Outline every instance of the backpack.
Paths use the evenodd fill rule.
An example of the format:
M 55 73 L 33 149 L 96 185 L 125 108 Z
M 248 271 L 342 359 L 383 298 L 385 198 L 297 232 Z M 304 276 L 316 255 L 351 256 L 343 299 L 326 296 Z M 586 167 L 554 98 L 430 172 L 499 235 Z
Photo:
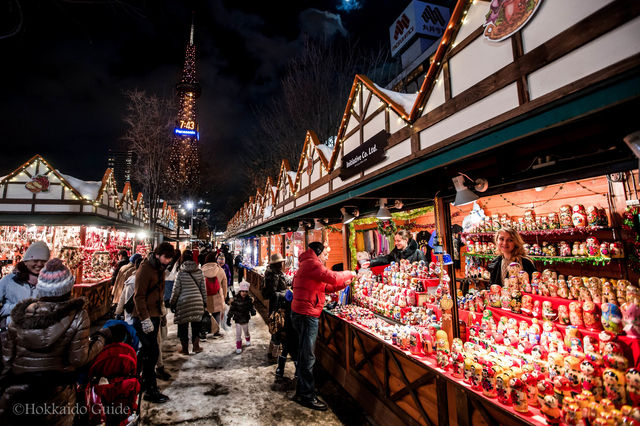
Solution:
M 207 296 L 211 296 L 217 294 L 220 290 L 220 284 L 217 278 L 218 277 L 210 278 L 206 278 L 208 277 L 205 278 L 206 282 L 206 290 Z
M 284 329 L 285 321 L 285 308 L 280 308 L 273 311 L 269 317 L 268 325 L 270 334 L 274 335 L 278 333 Z

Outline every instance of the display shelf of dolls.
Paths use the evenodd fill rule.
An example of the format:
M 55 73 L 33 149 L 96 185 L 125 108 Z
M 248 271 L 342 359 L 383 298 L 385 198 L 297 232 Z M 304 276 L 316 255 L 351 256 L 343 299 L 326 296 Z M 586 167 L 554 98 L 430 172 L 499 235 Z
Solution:
M 613 228 L 601 226 L 587 226 L 589 227 L 578 228 L 556 229 L 547 229 L 528 231 L 518 231 L 523 238 L 532 237 L 573 237 L 571 236 L 582 237 L 589 235 L 603 236 L 605 238 L 612 238 Z M 495 235 L 495 232 L 467 232 L 460 234 L 465 239 L 469 239 L 473 240 L 480 239 L 493 239 Z
M 562 264 L 566 263 L 573 264 L 591 264 L 600 266 L 608 264 L 612 262 L 620 261 L 624 261 L 624 258 L 614 258 L 598 256 L 591 257 L 587 256 L 572 256 L 568 257 L 552 256 L 532 256 L 528 256 L 531 260 L 541 262 L 546 265 L 551 264 Z M 495 258 L 497 254 L 471 253 L 466 252 L 465 256 L 483 259 L 487 259 L 491 260 Z

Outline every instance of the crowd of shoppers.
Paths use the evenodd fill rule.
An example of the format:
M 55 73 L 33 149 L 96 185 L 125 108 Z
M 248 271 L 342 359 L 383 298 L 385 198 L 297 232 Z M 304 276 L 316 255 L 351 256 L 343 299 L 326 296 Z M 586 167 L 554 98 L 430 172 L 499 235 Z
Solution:
M 249 324 L 256 311 L 248 283 L 244 279 L 241 254 L 234 258 L 226 245 L 217 250 L 205 250 L 197 256 L 191 249 L 181 252 L 168 243 L 161 243 L 146 257 L 121 251 L 111 281 L 111 293 L 116 317 L 132 325 L 140 342 L 138 361 L 145 401 L 164 403 L 170 398 L 160 392 L 157 379 L 168 380 L 171 376 L 164 370 L 161 351 L 162 339 L 166 337 L 166 307 L 173 311 L 173 322 L 177 325 L 182 354 L 189 355 L 189 340 L 194 354 L 202 352 L 201 341 L 206 339 L 206 331 L 200 329 L 204 314 L 208 311 L 216 325 L 213 337 L 221 336 L 218 325 L 236 323 L 236 354 L 251 344 Z M 71 297 L 75 277 L 60 259 L 51 259 L 47 243 L 38 241 L 31 244 L 15 270 L 0 280 L 0 337 L 2 356 L 0 383 L 0 423 L 14 424 L 18 420 L 9 408 L 17 402 L 30 400 L 71 406 L 75 403 L 75 385 L 79 370 L 92 361 L 111 337 L 108 327 L 89 336 L 89 318 L 85 299 Z M 306 407 L 324 411 L 326 405 L 315 396 L 313 376 L 314 348 L 318 330 L 318 318 L 324 304 L 324 294 L 341 290 L 353 276 L 354 272 L 333 272 L 324 267 L 329 248 L 315 241 L 299 258 L 299 268 L 292 281 L 284 272 L 285 259 L 279 254 L 272 255 L 266 272 L 262 297 L 267 301 L 271 338 L 268 354 L 271 361 L 276 361 L 275 382 L 284 381 L 285 362 L 290 355 L 296 366 L 295 381 L 287 381 L 296 387 L 295 401 Z M 73 416 L 45 416 L 40 420 L 47 424 L 73 424 Z M 234 293 L 234 270 L 237 271 L 238 293 Z

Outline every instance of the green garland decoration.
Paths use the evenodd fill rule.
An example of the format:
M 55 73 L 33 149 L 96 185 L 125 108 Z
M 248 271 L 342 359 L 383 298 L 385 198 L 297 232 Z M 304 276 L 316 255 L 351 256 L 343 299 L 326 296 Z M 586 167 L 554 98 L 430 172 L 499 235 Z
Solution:
M 326 225 L 325 228 L 330 231 L 333 232 L 342 232 L 342 228 L 335 227 L 330 225 Z
M 349 243 L 351 270 L 355 270 L 357 261 L 356 257 L 357 253 L 355 243 L 356 235 L 354 222 L 352 221 L 349 225 Z
M 434 208 L 433 206 L 426 206 L 428 207 L 419 208 L 411 210 L 404 212 L 397 212 L 391 213 L 392 218 L 398 220 L 402 220 L 404 221 L 411 220 L 424 215 L 428 213 L 433 212 Z
M 611 260 L 611 258 L 603 257 L 561 257 L 539 256 L 527 256 L 533 260 L 542 261 L 545 265 L 549 264 L 558 263 L 577 263 L 592 264 L 598 266 L 602 266 L 608 264 Z M 484 259 L 492 259 L 496 257 L 496 254 L 483 254 L 467 253 L 464 255 Z

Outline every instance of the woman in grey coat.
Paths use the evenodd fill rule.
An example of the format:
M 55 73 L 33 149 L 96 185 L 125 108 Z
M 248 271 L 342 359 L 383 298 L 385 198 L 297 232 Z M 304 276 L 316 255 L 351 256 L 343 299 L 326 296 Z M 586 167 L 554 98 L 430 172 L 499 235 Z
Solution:
M 182 262 L 180 268 L 174 283 L 170 304 L 171 308 L 174 313 L 174 323 L 178 324 L 178 336 L 181 342 L 182 348 L 181 353 L 188 355 L 188 328 L 190 322 L 192 333 L 193 350 L 196 354 L 203 351 L 199 344 L 199 334 L 202 317 L 206 308 L 206 289 L 204 277 L 197 263 L 193 261 L 193 253 L 189 250 L 185 250 L 182 255 Z

